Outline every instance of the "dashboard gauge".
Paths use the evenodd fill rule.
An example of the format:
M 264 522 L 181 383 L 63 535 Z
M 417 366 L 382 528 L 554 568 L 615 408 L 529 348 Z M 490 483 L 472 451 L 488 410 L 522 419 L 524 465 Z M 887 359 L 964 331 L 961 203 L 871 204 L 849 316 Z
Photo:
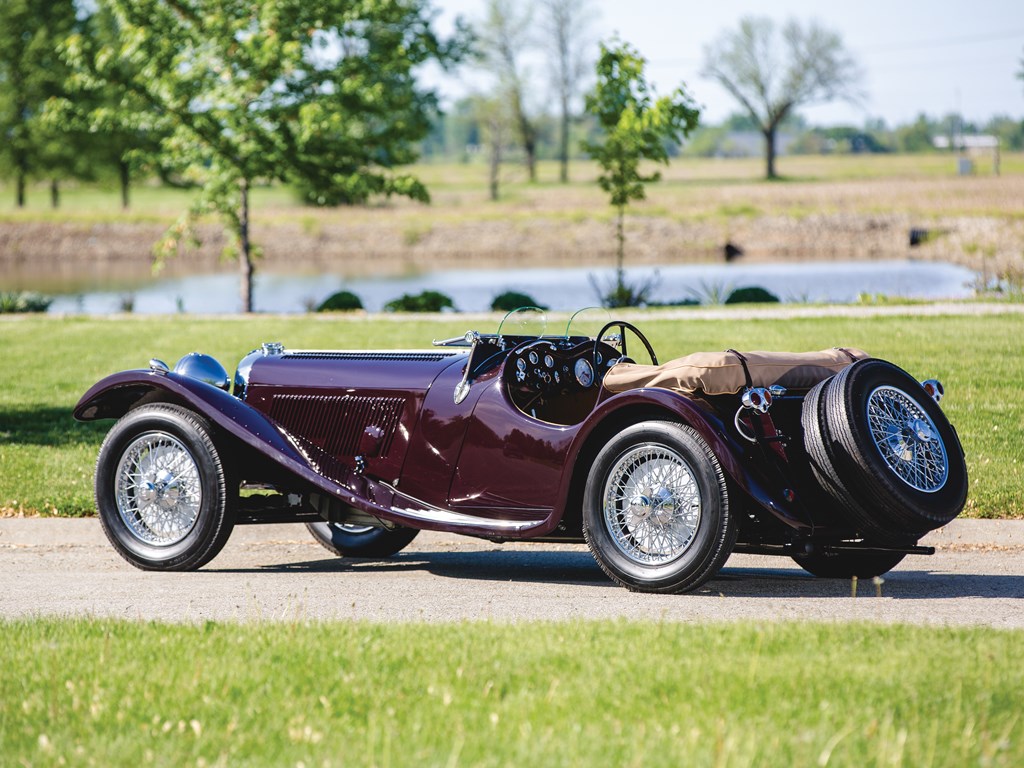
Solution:
M 554 367 L 554 359 L 552 355 L 548 354 L 544 358 L 544 363 L 546 367 L 550 369 Z
M 595 361 L 598 366 L 599 366 L 603 363 L 603 358 L 600 352 L 599 351 L 595 353 Z
M 594 384 L 594 369 L 587 359 L 581 358 L 576 361 L 574 368 L 574 374 L 577 381 L 583 388 L 588 388 Z
M 537 365 L 539 361 L 539 357 L 536 351 L 531 350 L 529 353 L 529 361 L 531 365 Z
M 554 380 L 556 384 L 560 384 L 561 382 L 561 378 L 559 372 L 556 370 L 553 375 Z
M 519 358 L 516 363 L 516 366 L 519 372 L 526 372 L 527 365 L 525 359 Z

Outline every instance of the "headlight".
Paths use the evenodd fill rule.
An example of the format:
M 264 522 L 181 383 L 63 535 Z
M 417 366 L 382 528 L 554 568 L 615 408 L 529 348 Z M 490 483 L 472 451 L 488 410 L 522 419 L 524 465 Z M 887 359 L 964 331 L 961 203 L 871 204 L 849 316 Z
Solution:
M 214 386 L 224 391 L 230 391 L 230 382 L 226 370 L 214 357 L 193 351 L 181 358 L 174 366 L 174 372 Z

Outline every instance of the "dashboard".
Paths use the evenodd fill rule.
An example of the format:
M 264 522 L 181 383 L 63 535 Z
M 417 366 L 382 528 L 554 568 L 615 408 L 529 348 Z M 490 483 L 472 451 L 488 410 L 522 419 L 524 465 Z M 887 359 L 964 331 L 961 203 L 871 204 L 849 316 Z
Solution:
M 543 395 L 567 395 L 598 387 L 606 371 L 619 360 L 619 353 L 615 348 L 603 342 L 599 344 L 595 355 L 593 339 L 579 341 L 538 339 L 513 349 L 505 364 L 505 373 L 510 392 L 519 408 L 525 408 L 532 401 Z

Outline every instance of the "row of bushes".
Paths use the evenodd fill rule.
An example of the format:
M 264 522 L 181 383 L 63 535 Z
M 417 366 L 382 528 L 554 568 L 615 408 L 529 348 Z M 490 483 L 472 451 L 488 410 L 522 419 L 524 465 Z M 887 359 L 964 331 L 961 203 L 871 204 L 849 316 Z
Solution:
M 446 310 L 457 311 L 453 301 L 447 294 L 432 290 L 426 290 L 418 294 L 405 294 L 385 304 L 383 309 L 388 312 L 441 312 Z M 361 299 L 355 294 L 345 289 L 331 295 L 316 308 L 317 312 L 356 311 L 364 308 Z M 510 311 L 525 306 L 537 306 L 543 309 L 548 308 L 538 304 L 530 295 L 513 291 L 507 291 L 493 298 L 491 309 L 495 311 Z
M 447 310 L 456 311 L 453 300 L 445 294 L 432 290 L 426 290 L 418 294 L 406 294 L 385 304 L 383 309 L 388 312 L 441 312 Z M 746 303 L 778 303 L 781 299 L 762 287 L 743 287 L 732 291 L 723 300 L 709 303 L 739 304 Z M 329 296 L 316 308 L 316 312 L 332 312 L 355 311 L 364 309 L 361 299 L 351 291 L 343 290 Z M 491 311 L 511 311 L 520 307 L 531 306 L 547 309 L 527 294 L 514 291 L 507 291 L 495 297 L 491 304 Z M 698 298 L 690 298 L 677 302 L 658 304 L 647 302 L 637 302 L 619 303 L 614 296 L 609 295 L 604 298 L 608 307 L 635 306 L 640 303 L 650 306 L 696 306 L 702 303 Z
M 428 312 L 457 311 L 453 300 L 445 294 L 434 290 L 426 290 L 418 294 L 405 294 L 385 304 L 384 309 L 388 312 Z M 11 313 L 45 312 L 53 300 L 33 292 L 0 292 L 0 314 Z M 335 312 L 356 311 L 364 309 L 361 299 L 354 292 L 343 290 L 331 295 L 315 308 L 317 312 Z M 520 307 L 533 306 L 548 309 L 527 294 L 515 291 L 506 291 L 495 297 L 490 305 L 493 311 L 511 311 Z M 753 303 L 777 303 L 780 299 L 764 289 L 757 286 L 734 290 L 724 300 L 724 304 Z M 696 299 L 687 299 L 670 305 L 696 305 L 702 303 Z M 133 307 L 122 300 L 122 310 L 130 312 Z M 611 302 L 610 306 L 623 306 Z

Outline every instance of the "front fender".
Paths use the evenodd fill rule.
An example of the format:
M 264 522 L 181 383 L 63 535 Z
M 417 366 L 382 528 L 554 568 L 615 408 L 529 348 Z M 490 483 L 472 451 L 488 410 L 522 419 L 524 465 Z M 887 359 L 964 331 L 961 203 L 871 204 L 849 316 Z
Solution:
M 570 448 L 567 465 L 573 467 L 573 473 L 566 473 L 560 491 L 561 508 L 566 509 L 574 493 L 581 493 L 594 457 L 611 435 L 629 425 L 643 420 L 666 419 L 678 421 L 695 429 L 711 448 L 727 477 L 755 501 L 788 525 L 798 528 L 808 525 L 801 514 L 777 494 L 772 493 L 744 467 L 741 449 L 727 436 L 724 424 L 714 415 L 679 393 L 667 389 L 652 387 L 634 389 L 615 395 L 600 403 L 581 426 Z
M 315 452 L 307 453 L 300 439 L 292 436 L 261 412 L 217 387 L 180 374 L 141 370 L 132 370 L 111 375 L 90 388 L 75 407 L 74 417 L 82 421 L 120 417 L 133 407 L 155 402 L 172 402 L 189 408 L 213 423 L 223 433 L 249 447 L 289 472 L 298 480 L 371 515 L 400 524 L 413 524 L 417 527 L 484 535 L 495 535 L 496 529 L 479 524 L 479 520 L 435 507 L 406 495 L 385 483 L 374 480 L 346 467 L 332 465 L 329 477 L 318 464 Z M 537 525 L 537 521 L 510 521 L 499 530 L 504 536 L 521 537 Z
M 81 421 L 121 417 L 131 408 L 154 402 L 173 402 L 187 407 L 206 418 L 232 437 L 280 463 L 295 462 L 309 470 L 309 464 L 281 429 L 260 412 L 223 390 L 188 376 L 171 372 L 161 372 L 150 370 L 130 370 L 108 376 L 89 389 L 75 406 L 74 417 Z

